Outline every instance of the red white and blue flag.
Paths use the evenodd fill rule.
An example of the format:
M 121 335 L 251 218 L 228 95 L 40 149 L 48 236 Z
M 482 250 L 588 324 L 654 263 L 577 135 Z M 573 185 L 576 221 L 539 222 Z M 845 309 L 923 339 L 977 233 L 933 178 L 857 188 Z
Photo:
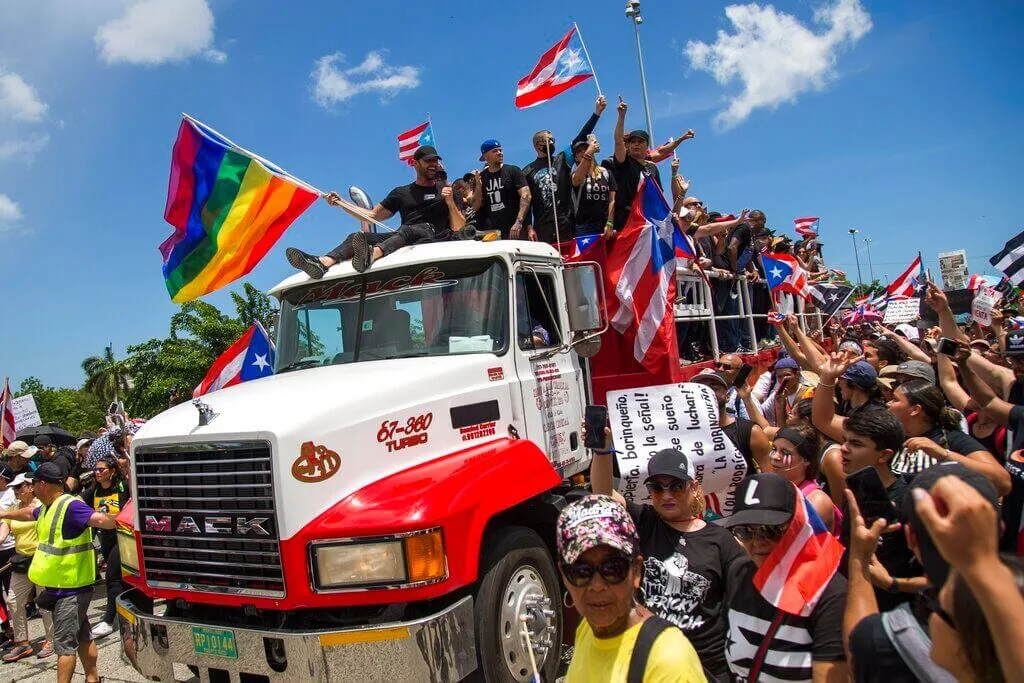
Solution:
M 275 348 L 263 326 L 257 322 L 215 360 L 206 376 L 193 392 L 194 398 L 243 382 L 272 375 L 275 361 Z
M 794 219 L 796 233 L 806 237 L 817 237 L 819 217 L 804 217 L 800 218 Z
M 570 249 L 566 259 L 570 261 L 582 260 L 590 255 L 588 253 L 594 247 L 603 236 L 599 234 L 575 237 L 570 244 Z
M 781 253 L 768 253 L 761 256 L 767 283 L 772 293 L 787 292 L 800 296 L 807 300 L 811 299 L 810 285 L 807 273 L 792 254 Z
M 0 393 L 0 448 L 5 449 L 16 439 L 16 426 L 12 403 L 13 397 L 9 385 L 9 379 L 5 378 L 2 390 Z
M 678 350 L 675 337 L 674 302 L 676 291 L 676 251 L 688 252 L 692 258 L 693 250 L 685 239 L 680 239 L 680 232 L 672 216 L 670 207 L 658 184 L 645 176 L 641 181 L 626 224 L 618 236 L 607 259 L 608 282 L 614 289 L 614 296 L 608 296 L 608 313 L 612 326 L 633 344 L 634 358 L 650 372 L 657 372 L 667 363 L 678 362 Z
M 887 290 L 889 297 L 912 297 L 917 295 L 919 288 L 924 280 L 924 276 L 921 255 L 919 254 L 904 273 L 888 286 Z
M 544 54 L 530 73 L 518 82 L 514 106 L 521 109 L 532 107 L 547 101 L 567 90 L 593 77 L 593 70 L 575 26 L 564 37 Z
M 754 583 L 764 599 L 780 610 L 793 615 L 808 616 L 813 612 L 823 592 L 839 568 L 844 548 L 825 526 L 815 509 L 795 485 L 797 500 L 794 515 L 781 540 L 754 575 Z
M 398 137 L 399 151 L 399 160 L 406 163 L 411 166 L 414 164 L 414 154 L 419 147 L 427 145 L 434 146 L 434 138 L 430 121 L 428 121 L 414 128 L 402 133 Z

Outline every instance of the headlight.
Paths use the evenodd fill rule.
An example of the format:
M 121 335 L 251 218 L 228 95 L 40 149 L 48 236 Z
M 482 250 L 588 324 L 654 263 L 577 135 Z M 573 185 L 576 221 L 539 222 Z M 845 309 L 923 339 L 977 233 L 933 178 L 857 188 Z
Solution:
M 121 565 L 123 574 L 139 575 L 139 566 L 137 546 L 134 534 L 131 530 L 118 526 L 117 531 L 117 540 Z
M 344 588 L 397 586 L 442 580 L 447 574 L 441 530 L 434 530 L 404 537 L 378 541 L 337 543 L 323 542 L 313 545 L 310 550 L 314 584 L 317 589 L 339 589 Z

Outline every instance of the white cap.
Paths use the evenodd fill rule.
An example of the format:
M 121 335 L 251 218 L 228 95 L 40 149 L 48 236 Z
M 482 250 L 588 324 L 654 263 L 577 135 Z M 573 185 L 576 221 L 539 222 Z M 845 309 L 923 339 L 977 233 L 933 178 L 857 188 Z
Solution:
M 76 451 L 79 450 L 84 446 L 92 443 L 92 439 L 82 438 L 84 439 L 79 439 L 76 445 Z
M 21 472 L 9 483 L 9 487 L 13 488 L 25 483 L 29 483 L 31 484 L 33 480 L 25 472 Z
M 895 331 L 903 334 L 908 340 L 913 341 L 919 340 L 920 336 L 919 330 L 914 326 L 907 323 L 903 323 L 895 326 Z

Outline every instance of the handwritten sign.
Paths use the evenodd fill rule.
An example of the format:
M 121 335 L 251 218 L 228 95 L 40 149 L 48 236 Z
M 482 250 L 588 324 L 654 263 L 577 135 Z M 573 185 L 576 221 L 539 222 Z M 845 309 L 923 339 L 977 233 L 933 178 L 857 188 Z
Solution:
M 992 314 L 993 310 L 1002 297 L 1002 294 L 992 287 L 983 287 L 978 292 L 972 304 L 972 316 L 973 320 L 984 326 L 990 326 L 992 322 Z
M 686 455 L 716 514 L 727 517 L 734 507 L 733 494 L 736 486 L 746 475 L 747 467 L 742 455 L 719 426 L 717 402 L 713 391 L 704 384 L 679 383 L 608 392 L 608 403 L 614 440 L 621 477 L 619 490 L 628 502 L 649 502 L 649 497 L 643 485 L 647 475 L 647 461 L 658 451 L 669 448 L 677 449 Z
M 28 394 L 11 399 L 11 405 L 14 416 L 16 430 L 20 430 L 41 425 L 42 421 L 32 394 Z
M 890 300 L 886 308 L 883 320 L 886 325 L 904 323 L 916 321 L 920 316 L 920 302 L 919 298 L 914 297 L 900 300 Z

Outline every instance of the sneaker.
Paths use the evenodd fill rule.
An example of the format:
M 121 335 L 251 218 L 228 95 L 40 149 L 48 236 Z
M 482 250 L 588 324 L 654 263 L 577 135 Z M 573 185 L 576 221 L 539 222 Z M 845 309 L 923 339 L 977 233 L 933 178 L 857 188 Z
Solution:
M 361 273 L 366 271 L 371 266 L 372 252 L 372 248 L 369 243 L 367 237 L 367 233 L 358 232 L 354 234 L 352 242 L 353 256 L 351 260 L 353 267 L 356 271 Z
M 36 655 L 38 659 L 44 659 L 49 657 L 54 654 L 54 649 L 51 641 L 44 641 L 40 650 Z
M 5 663 L 12 663 L 28 657 L 32 655 L 34 651 L 32 647 L 29 643 L 25 642 L 17 645 L 6 655 L 1 659 Z
M 295 268 L 304 271 L 311 279 L 321 279 L 328 269 L 321 263 L 319 259 L 298 249 L 290 247 L 286 249 L 286 257 L 289 263 Z
M 93 639 L 99 639 L 110 635 L 113 631 L 112 625 L 104 621 L 101 621 L 92 628 L 91 633 Z

